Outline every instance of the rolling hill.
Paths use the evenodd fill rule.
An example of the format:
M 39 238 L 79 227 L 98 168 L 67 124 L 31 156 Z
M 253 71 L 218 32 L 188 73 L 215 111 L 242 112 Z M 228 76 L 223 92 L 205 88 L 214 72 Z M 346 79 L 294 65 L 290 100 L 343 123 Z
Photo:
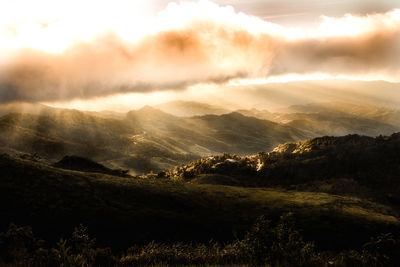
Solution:
M 317 102 L 313 103 L 292 105 L 285 108 L 281 108 L 272 112 L 265 109 L 239 109 L 235 111 L 245 116 L 271 121 L 297 129 L 307 134 L 307 137 L 314 137 L 326 135 L 330 135 L 339 136 L 349 134 L 356 134 L 372 136 L 376 136 L 381 134 L 388 135 L 400 130 L 400 111 L 391 107 L 377 106 L 368 103 L 331 101 L 332 102 Z M 191 117 L 197 115 L 218 115 L 232 113 L 227 110 L 218 112 L 218 107 L 205 103 L 190 101 L 173 101 L 154 106 L 165 112 L 174 115 L 186 117 Z M 198 113 L 192 111 L 198 109 Z
M 373 107 L 365 105 L 354 105 L 345 103 L 333 102 L 328 103 L 291 106 L 281 112 L 270 112 L 266 110 L 249 109 L 220 115 L 213 114 L 188 117 L 175 116 L 150 106 L 146 106 L 138 110 L 133 110 L 124 115 L 105 112 L 83 112 L 75 110 L 59 109 L 33 104 L 3 105 L 1 109 L 6 113 L 0 119 L 0 151 L 12 154 L 24 153 L 37 154 L 44 160 L 53 163 L 68 155 L 75 155 L 90 158 L 111 169 L 129 169 L 132 176 L 150 172 L 160 172 L 202 157 L 226 152 L 241 155 L 255 154 L 261 151 L 269 151 L 281 143 L 300 141 L 318 136 L 331 135 L 339 136 L 353 133 L 372 136 L 391 133 L 399 131 L 399 112 L 393 109 Z M 201 106 L 204 113 L 213 113 L 215 107 L 208 104 L 179 101 L 177 107 L 186 108 Z M 166 104 L 166 106 L 173 106 L 175 102 Z M 23 110 L 29 113 L 16 113 Z
M 183 117 L 187 117 L 207 115 L 219 115 L 226 114 L 232 112 L 232 110 L 219 106 L 210 104 L 193 101 L 189 101 L 175 100 L 177 101 L 172 101 L 160 104 L 154 106 L 155 108 L 170 114 L 177 116 Z
M 273 122 L 244 116 L 238 113 L 232 113 L 221 115 L 208 115 L 185 118 L 179 118 L 150 107 L 145 107 L 137 111 L 132 111 L 127 114 L 127 120 L 137 127 L 143 129 L 145 132 L 160 136 L 164 140 L 172 140 L 180 149 L 201 155 L 226 152 L 242 154 L 257 153 L 262 147 L 265 151 L 271 149 L 277 144 L 282 143 L 283 140 L 300 140 L 306 137 L 302 132 L 291 127 L 283 126 Z
M 253 249 L 263 237 L 269 252 L 276 242 L 281 246 L 279 257 L 285 257 L 286 250 L 298 253 L 296 261 L 306 255 L 316 261 L 315 266 L 322 264 L 351 265 L 356 261 L 362 266 L 385 262 L 394 267 L 398 261 L 398 237 L 400 233 L 399 206 L 399 165 L 400 133 L 376 138 L 354 135 L 339 137 L 322 137 L 279 145 L 271 152 L 263 152 L 247 157 L 228 153 L 206 157 L 159 173 L 132 177 L 119 170 L 113 170 L 89 159 L 75 156 L 65 157 L 55 165 L 35 154 L 0 155 L 0 209 L 2 216 L 0 224 L 0 243 L 8 246 L 0 251 L 0 263 L 12 262 L 17 263 L 40 262 L 44 260 L 69 261 L 68 257 L 85 257 L 85 261 L 91 262 L 96 254 L 96 262 L 118 262 L 117 266 L 131 266 L 143 264 L 179 264 L 196 262 L 200 265 L 212 262 L 223 263 L 247 263 L 257 254 Z M 73 244 L 75 238 L 87 238 L 90 254 L 74 254 L 77 249 L 62 244 Z M 109 249 L 93 249 L 85 229 L 96 238 L 97 245 Z M 35 234 L 48 242 L 33 239 L 28 225 L 34 229 Z M 155 121 L 151 116 L 161 111 L 152 110 L 148 114 L 147 121 Z M 290 215 L 292 228 L 281 221 Z M 31 251 L 26 249 L 31 246 L 41 248 Z M 251 225 L 260 219 L 264 224 Z M 72 238 L 64 239 L 74 230 Z M 197 253 L 203 253 L 196 259 L 192 258 Z M 245 116 L 232 113 L 225 116 Z M 298 239 L 299 235 L 304 237 L 305 243 Z M 171 115 L 159 114 L 171 119 Z M 236 253 L 245 253 L 245 258 Z M 204 117 L 193 117 L 199 121 Z
M 302 105 L 295 105 L 282 109 L 277 112 L 272 112 L 265 110 L 249 109 L 236 111 L 244 115 L 269 120 L 301 130 L 314 137 L 326 135 L 340 136 L 348 134 L 356 134 L 372 136 L 376 136 L 381 134 L 385 135 L 389 135 L 400 130 L 400 113 L 398 109 L 387 108 L 364 104 L 365 105 L 342 102 L 326 102 L 324 103 L 314 103 Z
M 315 240 L 321 248 L 337 249 L 356 247 L 378 233 L 399 230 L 400 223 L 391 208 L 361 199 L 327 194 L 274 189 L 246 188 L 217 185 L 201 185 L 173 182 L 163 179 L 124 178 L 97 173 L 87 173 L 56 168 L 42 163 L 0 155 L 0 190 L 0 207 L 2 214 L 1 229 L 5 229 L 10 222 L 22 225 L 30 225 L 43 237 L 50 241 L 69 232 L 73 227 L 81 223 L 85 224 L 95 235 L 100 244 L 117 248 L 125 248 L 130 245 L 154 240 L 163 241 L 185 241 L 206 242 L 211 239 L 218 240 L 231 240 L 235 231 L 239 236 L 253 223 L 256 217 L 262 214 L 274 221 L 287 211 L 295 212 L 298 227 L 304 230 L 305 237 L 310 240 Z
M 171 115 L 150 107 L 145 107 L 139 110 L 129 112 L 124 119 L 105 118 L 74 110 L 57 110 L 40 115 L 21 113 L 11 113 L 0 117 L 0 146 L 2 151 L 10 153 L 14 151 L 25 153 L 37 154 L 44 158 L 54 162 L 59 160 L 66 155 L 75 155 L 92 158 L 110 168 L 117 168 L 130 169 L 132 174 L 140 174 L 144 172 L 165 170 L 205 155 L 226 152 L 242 154 L 256 153 L 260 150 L 268 150 L 282 142 L 302 140 L 307 136 L 300 131 L 290 127 L 271 122 L 248 117 L 235 113 L 223 115 L 212 115 L 184 118 Z
M 166 173 L 166 177 L 175 180 L 185 180 L 193 183 L 208 184 L 221 184 L 250 187 L 273 187 L 331 193 L 335 194 L 356 196 L 374 200 L 391 205 L 397 209 L 400 207 L 399 190 L 400 192 L 400 158 L 398 152 L 400 148 L 400 132 L 389 136 L 381 136 L 374 138 L 365 136 L 353 135 L 338 137 L 332 137 L 326 136 L 295 143 L 288 143 L 280 145 L 270 152 L 243 157 L 227 154 L 201 159 L 180 167 L 173 169 Z

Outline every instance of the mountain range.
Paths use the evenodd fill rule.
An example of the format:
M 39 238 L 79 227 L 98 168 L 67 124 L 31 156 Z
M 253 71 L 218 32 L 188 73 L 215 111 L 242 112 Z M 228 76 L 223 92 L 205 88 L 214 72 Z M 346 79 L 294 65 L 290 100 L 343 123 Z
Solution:
M 53 163 L 68 155 L 73 155 L 91 158 L 112 169 L 129 169 L 132 175 L 141 174 L 151 171 L 159 172 L 204 156 L 226 152 L 241 155 L 253 154 L 262 151 L 270 151 L 281 143 L 298 141 L 318 136 L 329 135 L 343 135 L 352 133 L 373 136 L 392 133 L 400 130 L 399 123 L 400 114 L 397 110 L 367 106 L 360 106 L 334 102 L 328 103 L 291 106 L 280 112 L 252 109 L 248 110 L 226 111 L 208 104 L 179 101 L 178 105 L 181 113 L 193 114 L 192 106 L 196 107 L 197 116 L 177 116 L 149 106 L 128 112 L 124 115 L 111 112 L 85 112 L 76 110 L 52 108 L 44 105 L 26 104 L 0 106 L 0 130 L 0 150 L 9 153 L 24 153 L 37 154 L 43 159 Z M 177 102 L 163 104 L 164 111 Z

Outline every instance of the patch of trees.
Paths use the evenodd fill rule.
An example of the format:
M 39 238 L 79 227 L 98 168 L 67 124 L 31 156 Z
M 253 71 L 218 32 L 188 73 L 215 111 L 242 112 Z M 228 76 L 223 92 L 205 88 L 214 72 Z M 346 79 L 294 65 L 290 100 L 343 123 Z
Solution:
M 198 175 L 203 174 L 209 174 L 216 173 L 214 174 L 235 175 L 243 175 L 248 176 L 256 174 L 256 168 L 257 162 L 253 158 L 249 157 L 239 156 L 235 154 L 224 153 L 223 155 L 212 156 L 193 161 L 186 165 L 182 165 L 178 166 L 173 169 L 163 173 L 158 176 L 161 177 L 165 177 L 169 178 L 173 180 L 184 181 L 189 181 L 193 179 Z
M 398 205 L 400 201 L 398 194 L 400 187 L 400 132 L 389 136 L 380 136 L 375 138 L 356 135 L 351 135 L 340 137 L 322 137 L 298 143 L 290 143 L 282 145 L 272 152 L 262 152 L 253 156 L 239 156 L 232 154 L 226 154 L 203 158 L 184 165 L 179 166 L 159 176 L 166 177 L 174 180 L 189 181 L 201 174 L 220 174 L 237 178 L 241 186 L 267 187 L 280 186 L 288 188 L 296 188 L 300 185 L 308 185 L 312 186 L 313 183 L 323 181 L 334 182 L 339 179 L 352 181 L 361 188 L 366 188 L 372 193 L 371 197 L 378 201 Z M 362 197 L 362 192 L 353 194 Z

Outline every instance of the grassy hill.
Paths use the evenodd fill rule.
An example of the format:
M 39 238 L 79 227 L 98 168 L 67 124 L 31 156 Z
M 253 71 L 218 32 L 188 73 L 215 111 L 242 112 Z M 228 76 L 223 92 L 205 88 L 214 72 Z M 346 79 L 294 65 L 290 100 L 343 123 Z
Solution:
M 211 239 L 218 240 L 231 240 L 234 233 L 241 235 L 254 221 L 261 214 L 275 221 L 284 213 L 290 211 L 295 213 L 298 226 L 303 230 L 307 239 L 316 240 L 319 246 L 327 248 L 342 248 L 356 246 L 368 241 L 369 237 L 382 232 L 395 231 L 399 229 L 400 223 L 393 210 L 384 206 L 360 199 L 319 193 L 300 192 L 272 189 L 243 188 L 217 185 L 199 185 L 173 182 L 166 180 L 115 177 L 98 173 L 89 173 L 60 169 L 32 161 L 12 158 L 3 154 L 0 158 L 0 198 L 2 218 L 0 228 L 5 229 L 11 221 L 21 225 L 32 225 L 40 235 L 50 240 L 72 231 L 73 227 L 81 223 L 86 224 L 101 244 L 123 249 L 132 244 L 156 240 L 207 242 Z
M 351 135 L 340 137 L 322 137 L 295 143 L 285 143 L 275 148 L 273 152 L 261 153 L 251 156 L 239 156 L 231 154 L 225 154 L 201 159 L 171 170 L 164 175 L 170 179 L 188 181 L 193 183 L 208 184 L 220 184 L 251 187 L 275 187 L 356 196 L 382 202 L 399 208 L 400 202 L 398 195 L 400 188 L 400 158 L 398 152 L 400 148 L 400 133 L 387 136 L 381 136 L 374 138 L 365 136 Z

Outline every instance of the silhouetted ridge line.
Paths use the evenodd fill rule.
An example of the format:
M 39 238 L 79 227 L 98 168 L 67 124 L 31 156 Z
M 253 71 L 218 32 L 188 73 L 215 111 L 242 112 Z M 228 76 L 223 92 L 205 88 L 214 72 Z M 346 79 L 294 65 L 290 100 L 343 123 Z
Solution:
M 130 176 L 126 173 L 129 171 L 123 170 L 115 170 L 105 167 L 105 166 L 98 163 L 87 158 L 76 156 L 65 156 L 65 157 L 53 165 L 56 167 L 65 169 L 81 171 L 86 172 L 94 172 L 107 174 L 121 176 Z

